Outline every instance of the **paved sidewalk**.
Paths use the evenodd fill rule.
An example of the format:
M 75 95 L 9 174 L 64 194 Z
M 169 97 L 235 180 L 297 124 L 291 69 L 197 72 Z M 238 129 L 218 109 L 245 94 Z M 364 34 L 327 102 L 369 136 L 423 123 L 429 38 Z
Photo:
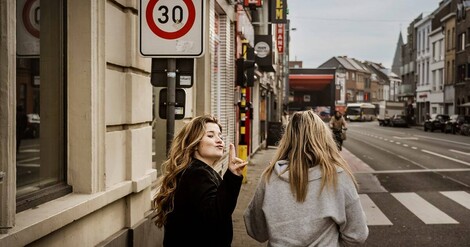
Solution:
M 273 146 L 268 149 L 261 149 L 255 153 L 249 163 L 247 175 L 248 182 L 242 185 L 236 208 L 232 216 L 234 232 L 232 244 L 233 247 L 251 247 L 266 246 L 266 243 L 260 243 L 248 236 L 245 227 L 243 217 L 244 212 L 252 198 L 258 183 L 260 175 L 267 166 L 273 157 L 277 149 Z M 374 171 L 358 158 L 344 148 L 341 154 L 351 167 L 352 171 L 354 172 L 363 191 L 365 193 L 373 191 L 380 191 L 380 183 L 378 186 L 375 176 L 368 174 L 359 174 L 362 172 L 369 172 Z
M 259 178 L 264 169 L 266 168 L 273 157 L 277 149 L 274 147 L 270 147 L 267 149 L 261 149 L 257 151 L 253 157 L 252 157 L 248 166 L 247 177 L 247 183 L 243 184 L 240 193 L 237 203 L 237 206 L 232 216 L 234 232 L 232 244 L 233 247 L 251 247 L 266 246 L 266 243 L 260 243 L 253 239 L 247 235 L 246 230 L 244 223 L 243 216 L 244 212 L 252 198 L 258 184 Z

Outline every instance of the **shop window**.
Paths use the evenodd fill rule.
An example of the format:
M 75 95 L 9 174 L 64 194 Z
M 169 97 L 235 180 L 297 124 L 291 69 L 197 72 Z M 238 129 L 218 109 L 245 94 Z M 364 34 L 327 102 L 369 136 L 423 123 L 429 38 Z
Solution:
M 71 191 L 70 187 L 66 185 L 66 160 L 65 155 L 66 139 L 65 124 L 66 52 L 65 13 L 66 5 L 64 0 L 28 1 L 17 1 L 17 21 L 16 38 L 17 50 L 16 69 L 17 101 L 16 136 L 16 187 L 17 211 L 21 211 L 61 196 Z

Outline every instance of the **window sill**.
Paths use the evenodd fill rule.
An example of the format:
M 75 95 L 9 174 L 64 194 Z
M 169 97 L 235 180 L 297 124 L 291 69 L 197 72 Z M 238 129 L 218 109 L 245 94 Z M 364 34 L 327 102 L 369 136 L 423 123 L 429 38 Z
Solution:
M 125 181 L 107 189 L 106 191 L 93 194 L 86 194 L 72 193 L 64 196 L 52 201 L 42 204 L 35 208 L 26 210 L 16 214 L 15 227 L 9 230 L 7 234 L 0 234 L 0 242 L 6 246 L 24 246 L 33 241 L 45 236 L 50 233 L 67 225 L 103 207 L 132 193 L 135 182 L 131 181 Z M 148 179 L 151 180 L 151 174 Z

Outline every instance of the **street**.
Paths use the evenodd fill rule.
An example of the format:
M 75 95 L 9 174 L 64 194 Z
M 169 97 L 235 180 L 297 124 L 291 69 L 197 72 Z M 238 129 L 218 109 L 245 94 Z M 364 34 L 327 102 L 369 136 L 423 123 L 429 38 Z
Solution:
M 367 216 L 370 234 L 365 246 L 469 246 L 470 240 L 470 137 L 446 134 L 438 132 L 425 132 L 418 127 L 404 128 L 379 127 L 376 121 L 365 123 L 348 123 L 348 137 L 344 145 L 347 150 L 357 157 L 355 162 L 362 163 L 361 168 L 355 171 L 360 187 L 361 201 Z
M 420 127 L 402 128 L 380 127 L 377 122 L 349 122 L 347 134 L 348 138 L 344 143 L 343 156 L 352 167 L 360 185 L 359 192 L 362 204 L 367 217 L 370 233 L 365 246 L 467 246 L 470 241 L 470 137 L 436 132 L 424 132 Z M 256 187 L 259 176 L 276 149 L 274 147 L 267 150 L 260 150 L 254 157 L 249 168 L 249 182 L 243 185 L 242 190 L 234 217 L 234 239 L 233 246 L 263 246 L 246 235 L 242 215 Z M 38 178 L 39 139 L 28 139 L 23 141 L 18 158 L 18 176 L 21 183 L 33 185 Z

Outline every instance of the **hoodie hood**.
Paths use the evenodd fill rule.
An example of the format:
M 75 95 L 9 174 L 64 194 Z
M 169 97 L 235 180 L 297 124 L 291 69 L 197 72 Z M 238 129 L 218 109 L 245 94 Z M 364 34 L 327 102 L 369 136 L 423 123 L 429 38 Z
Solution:
M 289 171 L 286 171 L 289 165 L 289 161 L 285 160 L 280 160 L 275 163 L 274 171 L 278 177 L 282 180 L 286 182 L 289 182 Z M 319 165 L 309 168 L 308 179 L 308 181 L 312 181 L 320 179 L 322 177 L 322 173 Z M 336 167 L 337 173 L 343 172 L 343 169 L 340 167 Z

